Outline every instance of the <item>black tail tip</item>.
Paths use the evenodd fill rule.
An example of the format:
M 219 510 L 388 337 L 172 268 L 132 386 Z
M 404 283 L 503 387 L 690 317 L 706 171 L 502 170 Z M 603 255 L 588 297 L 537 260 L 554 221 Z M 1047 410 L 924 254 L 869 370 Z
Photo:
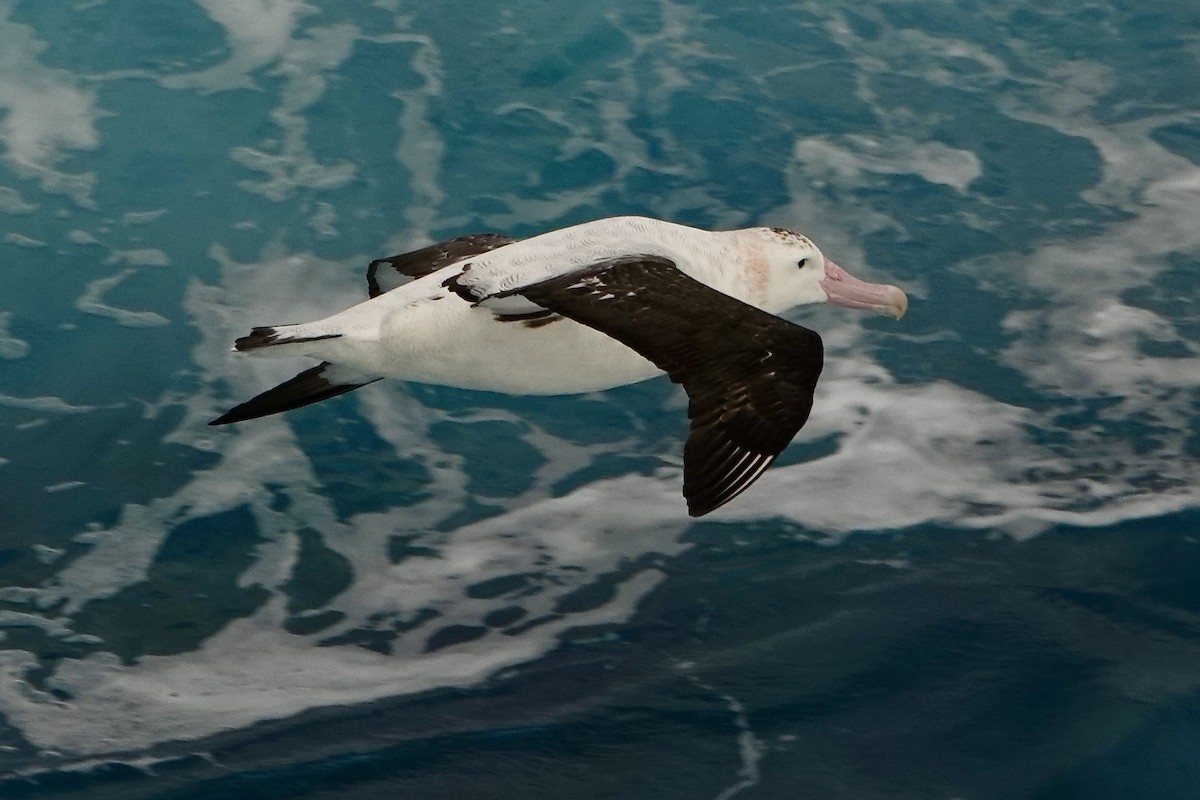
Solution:
M 278 334 L 276 328 L 272 327 L 254 327 L 248 336 L 241 337 L 235 340 L 234 349 L 240 352 L 265 347 L 274 343 L 278 338 Z

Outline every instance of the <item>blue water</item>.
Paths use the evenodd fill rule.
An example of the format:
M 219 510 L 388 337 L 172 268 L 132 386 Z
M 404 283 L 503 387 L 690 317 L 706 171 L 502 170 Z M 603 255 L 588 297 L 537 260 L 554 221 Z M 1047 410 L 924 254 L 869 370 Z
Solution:
M 762 4 L 671 2 L 511 3 L 293 0 L 15 1 L 0 8 L 0 797 L 1194 798 L 1200 790 L 1200 140 L 1200 6 L 1193 2 L 897 2 Z M 320 317 L 362 299 L 366 262 L 442 238 L 487 229 L 520 236 L 612 214 L 647 214 L 712 229 L 767 224 L 798 228 L 857 275 L 902 284 L 913 302 L 902 322 L 813 307 L 794 316 L 823 335 L 828 357 L 810 423 L 757 486 L 709 518 L 689 520 L 679 490 L 684 398 L 665 378 L 586 397 L 528 399 L 390 382 L 270 420 L 212 430 L 206 421 L 305 365 L 233 356 L 228 345 L 252 325 Z

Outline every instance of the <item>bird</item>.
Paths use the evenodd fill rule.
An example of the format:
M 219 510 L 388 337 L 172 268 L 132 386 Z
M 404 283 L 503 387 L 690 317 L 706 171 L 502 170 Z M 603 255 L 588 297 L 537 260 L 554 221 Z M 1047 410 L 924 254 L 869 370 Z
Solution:
M 728 502 L 751 486 L 807 422 L 825 357 L 820 334 L 778 316 L 796 306 L 822 302 L 901 318 L 907 309 L 907 297 L 899 287 L 860 281 L 823 254 L 807 236 L 778 226 L 712 231 L 651 217 L 617 216 L 580 223 L 521 239 L 494 233 L 471 233 L 368 264 L 366 300 L 318 321 L 255 327 L 233 344 L 233 351 L 272 356 L 308 356 L 321 363 L 233 408 L 208 424 L 225 425 L 283 412 L 349 392 L 383 378 L 513 394 L 564 395 L 601 391 L 665 374 L 687 392 L 690 426 L 683 450 L 683 493 L 690 516 L 703 516 Z

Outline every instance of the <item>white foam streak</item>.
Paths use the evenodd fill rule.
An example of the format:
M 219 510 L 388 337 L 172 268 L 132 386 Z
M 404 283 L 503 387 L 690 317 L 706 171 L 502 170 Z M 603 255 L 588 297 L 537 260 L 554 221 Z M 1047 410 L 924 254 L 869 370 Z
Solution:
M 328 85 L 329 76 L 350 54 L 360 29 L 348 24 L 309 27 L 300 34 L 300 19 L 318 12 L 315 8 L 297 0 L 196 0 L 225 31 L 230 56 L 222 62 L 201 71 L 162 77 L 159 84 L 169 89 L 211 92 L 258 87 L 251 73 L 273 65 L 270 75 L 284 78 L 278 106 L 271 112 L 271 119 L 282 131 L 282 139 L 273 138 L 258 146 L 235 147 L 230 156 L 249 170 L 264 174 L 264 179 L 241 181 L 238 186 L 276 201 L 289 200 L 299 189 L 328 190 L 343 187 L 353 179 L 357 167 L 348 160 L 325 165 L 317 160 L 308 144 L 308 122 L 303 112 L 323 97 Z M 321 236 L 335 236 L 328 213 L 318 208 L 312 224 Z
M 50 413 L 63 414 L 78 414 L 94 410 L 98 406 L 77 405 L 68 403 L 60 398 L 47 396 L 31 397 L 22 397 L 0 394 L 0 406 Z
M 15 215 L 20 215 L 29 214 L 38 209 L 38 205 L 26 202 L 20 192 L 7 186 L 0 186 L 0 213 L 5 213 Z
M 131 211 L 123 213 L 121 217 L 122 224 L 130 225 L 147 225 L 158 220 L 168 213 L 168 209 L 162 208 L 146 211 Z
M 722 695 L 722 699 L 726 702 L 735 719 L 735 723 L 739 731 L 737 738 L 738 750 L 742 765 L 738 773 L 738 780 L 716 796 L 713 800 L 728 800 L 748 788 L 758 785 L 762 779 L 759 764 L 765 754 L 765 749 L 762 742 L 751 728 L 744 706 L 732 695 Z
M 1193 377 L 1200 369 L 1196 347 L 1178 334 L 1170 321 L 1150 311 L 1125 305 L 1117 298 L 1122 291 L 1141 285 L 1152 285 L 1172 252 L 1200 252 L 1200 230 L 1186 221 L 1200 200 L 1200 170 L 1190 168 L 1162 180 L 1172 187 L 1164 192 L 1160 183 L 1149 184 L 1148 193 L 1159 197 L 1158 204 L 1144 210 L 1135 221 L 1117 224 L 1101 236 L 1083 242 L 1049 243 L 1013 265 L 1029 283 L 1060 301 L 1044 314 L 1010 313 L 1006 325 L 1021 334 L 1006 354 L 1006 360 L 1034 376 L 1040 383 L 1074 393 L 1103 391 L 1126 396 L 1142 394 L 1148 385 L 1184 388 L 1195 385 Z M 1145 339 L 1175 343 L 1191 354 L 1180 358 L 1151 357 L 1141 351 L 1139 341 Z
M 885 139 L 860 135 L 848 135 L 836 138 L 825 136 L 805 137 L 796 142 L 794 155 L 810 176 L 834 184 L 860 186 L 866 183 L 864 173 L 894 175 L 918 175 L 930 183 L 947 185 L 959 192 L 965 192 L 971 182 L 983 174 L 979 158 L 972 152 L 952 148 L 937 142 L 918 142 L 907 136 L 894 136 Z
M 135 268 L 128 268 L 106 277 L 96 279 L 87 284 L 82 295 L 77 299 L 75 305 L 77 309 L 85 313 L 113 319 L 119 325 L 130 327 L 156 327 L 170 324 L 169 320 L 156 312 L 150 311 L 136 311 L 120 308 L 105 302 L 104 295 L 136 272 Z
M 3 239 L 4 243 L 9 244 L 28 249 L 38 249 L 46 247 L 46 242 L 14 232 L 8 232 Z
M 280 60 L 288 49 L 300 18 L 316 11 L 310 6 L 297 0 L 195 0 L 215 22 L 225 30 L 230 54 L 226 61 L 201 71 L 165 77 L 160 81 L 164 86 L 174 89 L 199 89 L 210 92 L 242 88 L 256 88 L 249 73 Z
M 289 715 L 317 705 L 336 705 L 443 686 L 469 685 L 503 668 L 537 657 L 567 627 L 626 619 L 634 603 L 662 579 L 656 570 L 645 570 L 620 584 L 612 601 L 594 609 L 548 620 L 535 635 L 495 637 L 423 653 L 423 639 L 406 640 L 392 657 L 354 648 L 314 648 L 307 638 L 284 633 L 282 600 L 274 600 L 251 618 L 235 621 L 207 640 L 199 651 L 178 656 L 144 657 L 135 666 L 124 666 L 107 653 L 63 661 L 49 684 L 74 696 L 70 704 L 58 703 L 17 680 L 4 685 L 25 688 L 17 693 L 0 687 L 0 710 L 35 743 L 79 755 L 143 747 Z M 631 509 L 623 521 L 605 512 L 585 492 L 463 528 L 441 543 L 437 559 L 414 559 L 394 566 L 374 555 L 373 569 L 363 572 L 337 605 L 361 623 L 369 616 L 433 606 L 442 613 L 438 624 L 475 624 L 491 604 L 462 595 L 462 588 L 487 577 L 537 569 L 531 559 L 572 566 L 558 578 L 566 585 L 545 597 L 524 599 L 534 615 L 549 613 L 555 598 L 591 575 L 613 568 L 633 543 L 621 540 L 623 527 L 641 524 Z M 212 480 L 202 478 L 167 505 L 146 508 L 139 516 L 157 521 L 138 531 L 130 514 L 105 540 L 123 543 L 121 559 L 101 545 L 63 573 L 64 591 L 75 608 L 84 595 L 98 596 L 95 576 L 108 574 L 109 586 L 135 581 L 142 564 L 129 564 L 132 543 L 152 552 L 169 518 L 178 516 L 191 500 L 212 499 Z M 677 551 L 678 524 L 643 528 L 638 550 Z M 19 676 L 31 664 L 17 652 L 0 657 L 0 672 Z M 330 544 L 363 553 L 361 530 L 356 520 L 354 535 L 330 538 Z M 21 624 L 58 625 L 32 615 Z M 247 499 L 226 494 L 222 505 Z M 520 538 L 506 535 L 515 529 L 529 532 Z M 403 515 L 391 515 L 393 527 Z M 329 522 L 311 520 L 325 529 Z
M 421 34 L 399 33 L 387 37 L 381 41 L 416 44 L 410 67 L 422 79 L 421 85 L 411 89 L 398 90 L 392 94 L 403 102 L 399 123 L 400 135 L 395 152 L 396 159 L 407 168 L 411 176 L 408 190 L 413 197 L 405 212 L 408 228 L 403 234 L 410 237 L 422 235 L 433 226 L 444 198 L 439 175 L 444 153 L 444 143 L 431 114 L 431 103 L 442 96 L 443 85 L 441 55 L 437 45 L 432 38 Z
M 135 248 L 126 250 L 113 250 L 111 255 L 104 263 L 109 264 L 128 264 L 132 266 L 169 266 L 171 262 L 165 252 L 156 248 Z
M 30 351 L 29 343 L 14 336 L 10 330 L 11 322 L 13 317 L 12 312 L 5 311 L 0 313 L 0 359 L 14 360 L 26 357 Z
M 91 173 L 71 174 L 57 168 L 71 150 L 91 150 L 99 143 L 94 123 L 99 115 L 93 92 L 80 88 L 78 79 L 66 71 L 47 68 L 37 60 L 45 45 L 29 27 L 11 21 L 12 3 L 0 3 L 0 111 L 0 136 L 6 161 L 19 177 L 37 179 L 44 191 L 69 195 L 81 207 L 94 208 L 91 194 L 95 179 Z M 4 203 L 10 213 L 25 213 L 26 203 L 6 192 Z
M 349 56 L 359 30 L 352 25 L 338 25 L 330 27 L 309 29 L 305 37 L 290 40 L 274 73 L 285 78 L 280 104 L 272 113 L 272 119 L 283 131 L 282 143 L 268 148 L 237 147 L 230 154 L 235 160 L 252 170 L 266 174 L 267 180 L 239 182 L 240 187 L 278 201 L 287 200 L 299 188 L 323 190 L 340 188 L 350 182 L 356 173 L 356 166 L 347 160 L 328 165 L 318 162 L 307 143 L 308 122 L 302 112 L 322 97 L 327 87 L 328 79 L 326 75 Z

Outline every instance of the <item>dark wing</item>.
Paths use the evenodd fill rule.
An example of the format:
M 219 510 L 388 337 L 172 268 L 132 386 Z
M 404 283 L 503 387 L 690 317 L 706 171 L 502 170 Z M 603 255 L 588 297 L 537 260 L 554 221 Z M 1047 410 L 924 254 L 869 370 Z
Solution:
M 208 424 L 214 426 L 249 420 L 290 410 L 346 393 L 380 379 L 361 374 L 324 362 L 311 368 L 233 408 Z
M 368 265 L 367 280 L 369 297 L 373 298 L 404 283 L 406 278 L 419 278 L 463 259 L 469 258 L 517 241 L 510 237 L 492 233 L 484 233 L 460 237 L 442 242 L 411 252 L 373 261 Z
M 585 270 L 512 291 L 550 310 L 609 335 L 656 364 L 685 389 L 689 397 L 690 433 L 684 449 L 684 493 L 691 516 L 701 516 L 728 502 L 754 482 L 807 421 L 824 358 L 820 335 L 735 299 L 686 276 L 668 258 L 638 255 L 598 263 Z

